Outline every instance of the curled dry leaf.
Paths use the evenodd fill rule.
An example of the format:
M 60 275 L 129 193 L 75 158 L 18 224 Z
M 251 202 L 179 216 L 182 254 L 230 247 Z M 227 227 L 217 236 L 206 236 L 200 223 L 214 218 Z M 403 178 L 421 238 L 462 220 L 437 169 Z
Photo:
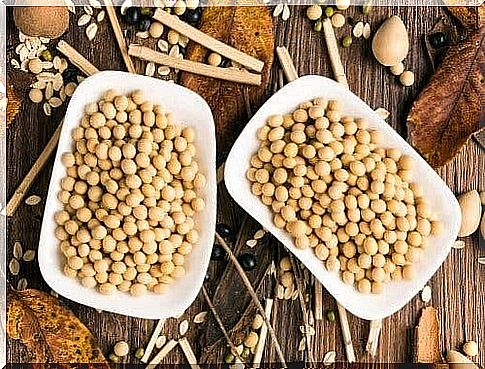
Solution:
M 438 315 L 438 311 L 432 307 L 427 307 L 422 310 L 422 313 L 420 319 L 415 331 L 414 358 L 414 362 L 419 363 L 439 363 L 443 362 L 443 358 L 441 354 L 440 341 L 440 327 Z
M 453 6 L 456 5 L 462 5 L 464 2 L 457 0 L 443 0 L 443 3 L 449 7 L 447 7 L 451 14 L 459 20 L 463 27 L 469 30 L 475 30 L 485 25 L 485 4 L 478 6 L 472 6 L 468 7 L 464 6 Z
M 442 63 L 415 102 L 407 119 L 409 141 L 433 167 L 439 167 L 450 161 L 466 143 L 471 135 L 480 129 L 480 115 L 481 107 L 485 105 L 485 94 L 483 94 L 482 69 L 485 64 L 485 27 L 474 33 L 467 39 L 449 49 Z
M 110 369 L 92 334 L 72 312 L 60 304 L 57 299 L 44 292 L 31 289 L 19 292 L 8 287 L 7 294 L 7 321 L 6 328 L 8 336 L 12 339 L 20 340 L 27 348 L 32 356 L 31 362 L 44 363 L 54 362 L 59 363 L 99 363 L 104 365 L 97 365 L 95 369 Z
M 246 106 L 244 98 L 246 91 L 249 96 L 250 105 L 259 105 L 268 82 L 274 55 L 274 40 L 272 19 L 269 9 L 265 6 L 220 6 L 204 8 L 200 27 L 201 31 L 231 46 L 264 62 L 264 67 L 262 71 L 262 82 L 260 86 L 247 86 L 182 72 L 181 79 L 181 84 L 198 93 L 207 101 L 212 110 L 215 119 L 218 149 L 222 152 L 227 151 L 247 121 Z M 204 63 L 210 51 L 196 43 L 189 43 L 185 59 Z

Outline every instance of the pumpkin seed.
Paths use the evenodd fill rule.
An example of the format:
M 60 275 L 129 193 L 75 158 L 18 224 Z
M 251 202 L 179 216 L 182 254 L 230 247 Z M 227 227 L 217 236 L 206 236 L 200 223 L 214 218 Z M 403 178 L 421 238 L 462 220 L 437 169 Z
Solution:
M 51 116 L 51 111 L 52 113 L 51 107 L 48 103 L 44 103 L 43 105 L 43 109 L 46 116 Z
M 91 7 L 97 9 L 101 9 L 101 3 L 97 0 L 89 0 L 89 3 Z
M 17 289 L 18 291 L 22 291 L 26 289 L 28 284 L 27 280 L 26 278 L 22 278 L 18 281 L 17 285 Z
M 257 240 L 253 239 L 251 239 L 247 241 L 246 244 L 248 247 L 252 248 L 256 246 L 257 244 Z
M 97 24 L 95 23 L 91 23 L 86 29 L 86 34 L 89 40 L 92 41 L 96 35 L 98 28 Z
M 363 33 L 364 25 L 364 23 L 360 21 L 354 27 L 352 32 L 354 37 L 358 38 L 362 37 Z
M 53 65 L 56 70 L 58 70 L 60 68 L 61 58 L 59 56 L 55 56 L 53 60 Z
M 154 75 L 155 71 L 156 68 L 154 63 L 152 62 L 148 62 L 146 66 L 145 75 L 151 77 Z
M 17 242 L 14 243 L 13 250 L 13 256 L 17 259 L 21 259 L 23 255 L 23 251 L 21 243 L 17 241 Z
M 40 203 L 41 201 L 41 197 L 37 195 L 31 195 L 25 200 L 25 204 L 30 206 L 34 206 Z
M 452 246 L 452 248 L 457 249 L 463 249 L 465 246 L 465 242 L 462 240 L 456 240 Z
M 149 37 L 149 32 L 147 31 L 140 32 L 142 31 L 138 32 L 135 35 L 137 38 L 146 39 Z
M 23 260 L 27 262 L 33 261 L 35 258 L 36 253 L 35 250 L 28 250 L 24 253 L 23 258 Z
M 261 229 L 259 230 L 255 233 L 253 237 L 254 237 L 254 239 L 258 240 L 264 237 L 266 233 L 264 229 Z
M 336 356 L 336 352 L 334 351 L 330 351 L 326 353 L 323 360 L 323 365 L 326 366 L 333 365 L 331 364 L 335 363 Z
M 429 286 L 425 286 L 421 292 L 421 298 L 423 302 L 428 303 L 430 300 L 431 302 L 432 294 L 431 287 Z
M 375 110 L 375 112 L 380 118 L 384 120 L 388 118 L 390 116 L 390 112 L 383 108 L 379 108 Z
M 158 48 L 163 52 L 165 53 L 168 52 L 169 48 L 169 46 L 168 41 L 160 39 L 157 43 Z
M 83 8 L 84 12 L 87 14 L 91 15 L 91 16 L 93 15 L 93 11 L 92 7 L 88 5 L 84 5 Z
M 179 46 L 177 45 L 175 45 L 170 49 L 169 56 L 176 57 L 179 55 Z
M 274 8 L 273 15 L 274 17 L 278 17 L 283 11 L 284 5 L 282 3 L 278 3 L 280 4 L 276 5 L 275 10 Z
M 197 324 L 200 324 L 205 322 L 207 314 L 207 311 L 204 311 L 199 313 L 194 317 L 193 322 Z
M 87 24 L 91 21 L 91 15 L 87 14 L 83 14 L 78 20 L 77 25 L 79 26 L 83 26 Z
M 56 108 L 60 107 L 62 104 L 62 100 L 58 97 L 53 97 L 49 99 L 49 104 L 52 106 L 50 107 Z
M 167 340 L 165 335 L 162 335 L 158 337 L 155 344 L 156 348 L 158 349 L 162 348 L 165 344 Z
M 158 69 L 158 74 L 162 76 L 166 76 L 166 75 L 170 74 L 170 68 L 166 66 L 160 66 Z
M 9 269 L 12 275 L 18 275 L 20 270 L 20 265 L 17 259 L 13 258 L 12 258 L 9 263 Z
M 103 10 L 99 12 L 97 16 L 97 20 L 98 22 L 102 22 L 105 18 L 106 12 Z
M 289 19 L 290 15 L 290 10 L 288 5 L 286 4 L 284 4 L 284 6 L 281 18 L 282 18 L 283 21 L 285 21 Z
M 371 28 L 369 23 L 366 23 L 364 26 L 362 36 L 363 34 L 364 39 L 369 39 L 371 35 Z
M 188 320 L 185 320 L 181 322 L 179 326 L 179 334 L 182 336 L 186 334 L 188 330 L 189 326 L 189 324 Z

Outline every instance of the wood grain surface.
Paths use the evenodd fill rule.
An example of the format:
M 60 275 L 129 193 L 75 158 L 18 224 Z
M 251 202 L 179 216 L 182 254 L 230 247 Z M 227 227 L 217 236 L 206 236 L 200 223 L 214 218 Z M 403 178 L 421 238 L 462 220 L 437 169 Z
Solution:
M 424 44 L 423 38 L 440 16 L 453 21 L 443 7 L 384 7 L 375 9 L 365 18 L 358 9 L 349 9 L 345 14 L 357 20 L 364 19 L 370 22 L 374 32 L 386 17 L 397 13 L 408 27 L 411 45 L 409 54 L 404 64 L 416 74 L 416 83 L 410 88 L 403 88 L 395 77 L 373 59 L 369 41 L 356 40 L 350 49 L 339 48 L 351 90 L 374 108 L 383 107 L 391 112 L 388 122 L 402 135 L 406 132 L 405 119 L 413 100 L 432 75 L 431 66 Z M 476 359 L 482 366 L 485 361 L 485 267 L 478 264 L 477 259 L 485 254 L 485 249 L 477 232 L 465 239 L 466 248 L 453 251 L 429 283 L 432 288 L 432 305 L 439 310 L 442 331 L 441 344 L 444 350 L 460 347 L 466 339 L 479 342 L 480 354 Z M 42 150 L 62 118 L 64 111 L 57 109 L 51 117 L 45 117 L 40 106 L 32 105 L 25 96 L 21 112 L 7 131 L 7 198 L 11 196 Z M 370 322 L 349 315 L 352 336 L 357 359 L 361 362 L 409 362 L 412 357 L 412 333 L 424 304 L 417 295 L 403 309 L 384 320 L 377 356 L 373 359 L 364 352 Z M 291 18 L 285 22 L 275 18 L 275 46 L 287 46 L 294 59 L 299 75 L 317 74 L 331 77 L 330 63 L 326 50 L 323 34 L 315 32 L 304 15 L 306 7 L 291 7 Z M 61 297 L 62 302 L 69 306 L 96 336 L 105 354 L 109 354 L 115 342 L 126 339 L 133 350 L 124 362 L 139 363 L 132 354 L 137 347 L 146 346 L 156 322 L 103 312 L 75 303 Z M 40 230 L 52 165 L 52 158 L 28 193 L 40 195 L 44 201 L 33 207 L 22 204 L 8 223 L 7 260 L 12 256 L 12 248 L 15 241 L 20 241 L 26 249 L 37 249 Z M 217 295 L 216 305 L 229 328 L 238 321 L 249 299 L 232 266 L 225 262 L 212 261 L 206 286 L 211 296 Z M 78 16 L 72 17 L 70 29 L 64 38 L 101 70 L 112 69 L 124 70 L 124 65 L 108 20 L 101 23 L 99 33 L 93 42 L 88 42 L 83 29 L 74 24 Z M 475 141 L 471 140 L 458 156 L 438 172 L 456 195 L 472 189 L 485 190 L 485 162 L 483 152 Z M 298 328 L 302 319 L 298 301 L 275 301 L 273 323 L 288 362 L 303 360 L 303 353 L 297 350 L 301 335 Z M 316 333 L 313 350 L 315 359 L 320 362 L 328 350 L 336 350 L 338 361 L 345 361 L 345 352 L 339 323 L 324 321 L 316 321 Z M 239 230 L 245 218 L 243 211 L 231 200 L 222 183 L 219 187 L 218 219 Z M 193 347 L 197 357 L 201 357 L 204 347 L 223 336 L 216 326 L 211 324 L 198 326 L 192 324 L 187 336 Z M 18 279 L 26 276 L 30 287 L 50 291 L 41 276 L 36 262 L 22 263 L 19 276 L 9 276 L 9 282 L 16 286 Z M 269 255 L 282 252 L 276 241 L 256 246 L 253 250 L 258 256 L 259 265 L 256 271 L 249 272 L 250 279 L 255 280 L 268 265 Z M 8 363 L 28 362 L 29 356 L 24 346 L 15 341 L 8 340 Z M 191 319 L 200 311 L 208 310 L 201 295 L 182 318 Z M 163 363 L 187 363 L 181 349 L 177 347 L 164 359 Z M 169 338 L 177 338 L 177 320 L 169 319 L 163 331 Z M 265 99 L 273 93 L 278 79 L 278 68 L 276 62 L 272 69 L 271 82 L 265 94 Z M 7 45 L 18 44 L 18 35 L 9 16 Z M 242 237 L 248 237 L 259 227 L 249 216 Z M 207 357 L 207 362 L 220 362 L 227 349 L 223 347 Z M 277 359 L 269 338 L 263 361 L 271 362 Z M 336 310 L 335 300 L 325 291 L 324 309 Z M 335 32 L 339 40 L 351 31 L 348 26 Z M 11 81 L 22 78 L 22 72 L 8 70 Z M 136 59 L 135 66 L 140 73 L 144 73 L 144 64 Z M 230 277 L 234 283 L 221 282 L 222 274 Z M 240 121 L 237 126 L 242 128 L 246 122 Z M 15 56 L 11 51 L 7 58 Z

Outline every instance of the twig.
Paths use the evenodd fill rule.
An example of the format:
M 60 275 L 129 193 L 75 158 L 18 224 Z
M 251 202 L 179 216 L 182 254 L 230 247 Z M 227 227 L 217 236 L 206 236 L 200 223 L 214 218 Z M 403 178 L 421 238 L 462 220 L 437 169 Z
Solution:
M 150 362 L 146 367 L 145 369 L 154 369 L 163 359 L 178 343 L 176 340 L 172 339 L 165 344 L 157 354 Z
M 333 27 L 331 23 L 330 18 L 325 18 L 322 23 L 325 39 L 326 41 L 327 49 L 330 59 L 332 67 L 335 80 L 341 84 L 348 88 L 348 84 L 344 69 L 341 60 L 338 49 L 338 47 Z
M 268 330 L 266 325 L 263 325 L 260 331 L 259 338 L 254 355 L 253 362 L 253 368 L 259 368 L 260 366 L 265 347 Z M 274 299 L 267 298 L 265 301 L 265 315 L 269 321 L 271 317 L 272 310 Z
M 298 75 L 294 64 L 288 51 L 285 47 L 277 47 L 276 50 L 277 55 L 282 68 L 289 83 L 297 79 Z
M 290 259 L 292 267 L 294 273 L 297 286 L 300 305 L 302 312 L 303 317 L 303 321 L 305 328 L 305 332 L 306 332 L 310 324 L 308 318 L 308 312 L 306 307 L 305 298 L 303 294 L 306 289 L 303 280 L 301 273 L 301 270 L 298 263 L 295 261 L 294 256 L 290 253 Z M 312 364 L 315 362 L 313 355 L 311 348 L 311 334 L 305 333 L 306 343 L 306 348 L 308 356 L 309 363 Z
M 143 60 L 152 62 L 188 72 L 196 74 L 219 79 L 234 82 L 255 85 L 261 85 L 261 75 L 248 72 L 247 70 L 240 70 L 232 67 L 228 68 L 217 67 L 206 64 L 178 58 L 161 53 L 140 45 L 134 44 L 130 44 L 128 51 L 129 55 L 139 58 Z
M 57 145 L 60 135 L 62 128 L 63 122 L 61 122 L 55 131 L 53 135 L 36 161 L 15 192 L 9 201 L 6 207 L 2 210 L 2 214 L 4 214 L 9 217 L 13 215 L 20 204 L 25 195 L 31 186 L 33 182 L 45 165 L 54 151 Z
M 279 343 L 274 330 L 268 318 L 266 317 L 264 309 L 261 304 L 245 272 L 236 258 L 232 251 L 227 244 L 223 238 L 216 232 L 215 236 L 218 241 L 223 248 L 229 256 L 230 260 L 234 265 L 236 269 L 248 291 L 259 312 L 262 316 L 268 328 L 270 335 L 275 347 L 278 356 L 282 366 L 286 368 L 287 367 L 286 362 Z
M 188 341 L 184 336 L 183 338 L 179 339 L 179 344 L 181 347 L 191 368 L 194 369 L 200 369 L 200 367 L 197 363 L 197 360 L 189 342 Z
M 344 342 L 346 353 L 347 359 L 349 363 L 355 362 L 355 355 L 352 343 L 350 329 L 347 316 L 347 312 L 344 307 L 337 302 L 337 306 L 339 314 L 339 318 L 341 326 Z
M 316 321 L 317 320 L 322 320 L 323 318 L 323 287 L 321 283 L 316 279 L 315 278 L 314 292 L 315 290 L 314 299 L 314 307 L 315 313 L 314 313 Z
M 115 9 L 111 0 L 103 0 L 106 6 L 106 10 L 112 26 L 119 48 L 128 71 L 131 73 L 136 74 L 136 70 L 134 66 L 133 62 L 127 51 L 126 41 L 124 37 L 117 17 Z
M 376 320 L 372 320 L 370 323 L 370 327 L 368 339 L 366 346 L 366 351 L 370 353 L 373 358 L 376 354 L 378 345 L 379 337 L 382 325 L 382 321 L 383 320 L 380 319 Z
M 82 55 L 70 45 L 62 40 L 58 42 L 57 49 L 59 51 L 67 57 L 70 62 L 82 71 L 85 75 L 89 76 L 94 74 L 100 71 L 93 65 Z
M 164 325 L 165 321 L 165 319 L 160 319 L 157 324 L 153 332 L 148 344 L 145 352 L 142 358 L 141 357 L 141 362 L 146 363 L 147 363 L 149 359 L 158 338 L 159 337 Z
M 201 289 L 205 300 L 215 319 L 225 338 L 231 349 L 231 352 L 243 363 L 244 363 L 243 359 L 241 357 L 238 352 L 236 347 L 232 341 L 226 329 L 222 320 L 219 315 L 204 286 L 203 285 Z
M 156 20 L 170 28 L 187 37 L 191 40 L 227 58 L 236 62 L 249 69 L 259 72 L 261 72 L 264 66 L 263 62 L 228 45 L 208 35 L 173 16 L 164 11 L 165 10 L 158 9 L 153 17 Z

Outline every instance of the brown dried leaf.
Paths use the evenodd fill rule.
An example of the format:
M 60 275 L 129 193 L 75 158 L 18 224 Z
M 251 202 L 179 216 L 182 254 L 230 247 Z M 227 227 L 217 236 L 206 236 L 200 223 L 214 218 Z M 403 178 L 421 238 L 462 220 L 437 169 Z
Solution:
M 452 4 L 462 4 L 463 2 L 459 0 L 444 0 L 444 3 L 449 6 L 447 7 L 451 14 L 458 19 L 464 28 L 470 30 L 476 30 L 480 28 L 485 25 L 485 4 L 481 4 L 480 6 L 472 6 L 468 7 L 464 6 L 455 6 Z
M 442 63 L 427 85 L 414 103 L 407 119 L 409 141 L 433 167 L 442 166 L 452 159 L 466 143 L 472 134 L 480 129 L 480 110 L 485 103 L 485 99 L 482 70 L 485 66 L 485 28 L 481 28 L 465 40 L 449 49 Z
M 443 358 L 441 354 L 440 343 L 440 326 L 438 316 L 438 311 L 432 307 L 427 307 L 422 310 L 422 314 L 415 331 L 414 362 L 419 363 L 439 363 L 443 362 Z
M 69 310 L 61 305 L 57 299 L 44 292 L 32 289 L 25 290 L 21 292 L 8 288 L 7 293 L 7 333 L 10 338 L 20 340 L 28 349 L 32 357 L 32 362 L 41 363 L 53 362 L 58 363 L 101 363 L 95 368 L 104 369 L 109 369 L 109 365 L 95 341 L 94 337 L 78 318 Z
M 216 125 L 218 151 L 225 152 L 232 144 L 246 122 L 247 118 L 244 94 L 246 89 L 249 96 L 250 105 L 259 105 L 269 79 L 274 55 L 274 42 L 272 18 L 267 6 L 214 6 L 205 8 L 203 13 L 200 30 L 225 43 L 266 63 L 262 72 L 262 82 L 260 86 L 248 86 L 187 73 L 182 73 L 180 83 L 200 94 L 208 103 L 212 110 Z M 187 52 L 187 59 L 199 62 L 205 62 L 210 51 L 199 45 L 190 43 Z

